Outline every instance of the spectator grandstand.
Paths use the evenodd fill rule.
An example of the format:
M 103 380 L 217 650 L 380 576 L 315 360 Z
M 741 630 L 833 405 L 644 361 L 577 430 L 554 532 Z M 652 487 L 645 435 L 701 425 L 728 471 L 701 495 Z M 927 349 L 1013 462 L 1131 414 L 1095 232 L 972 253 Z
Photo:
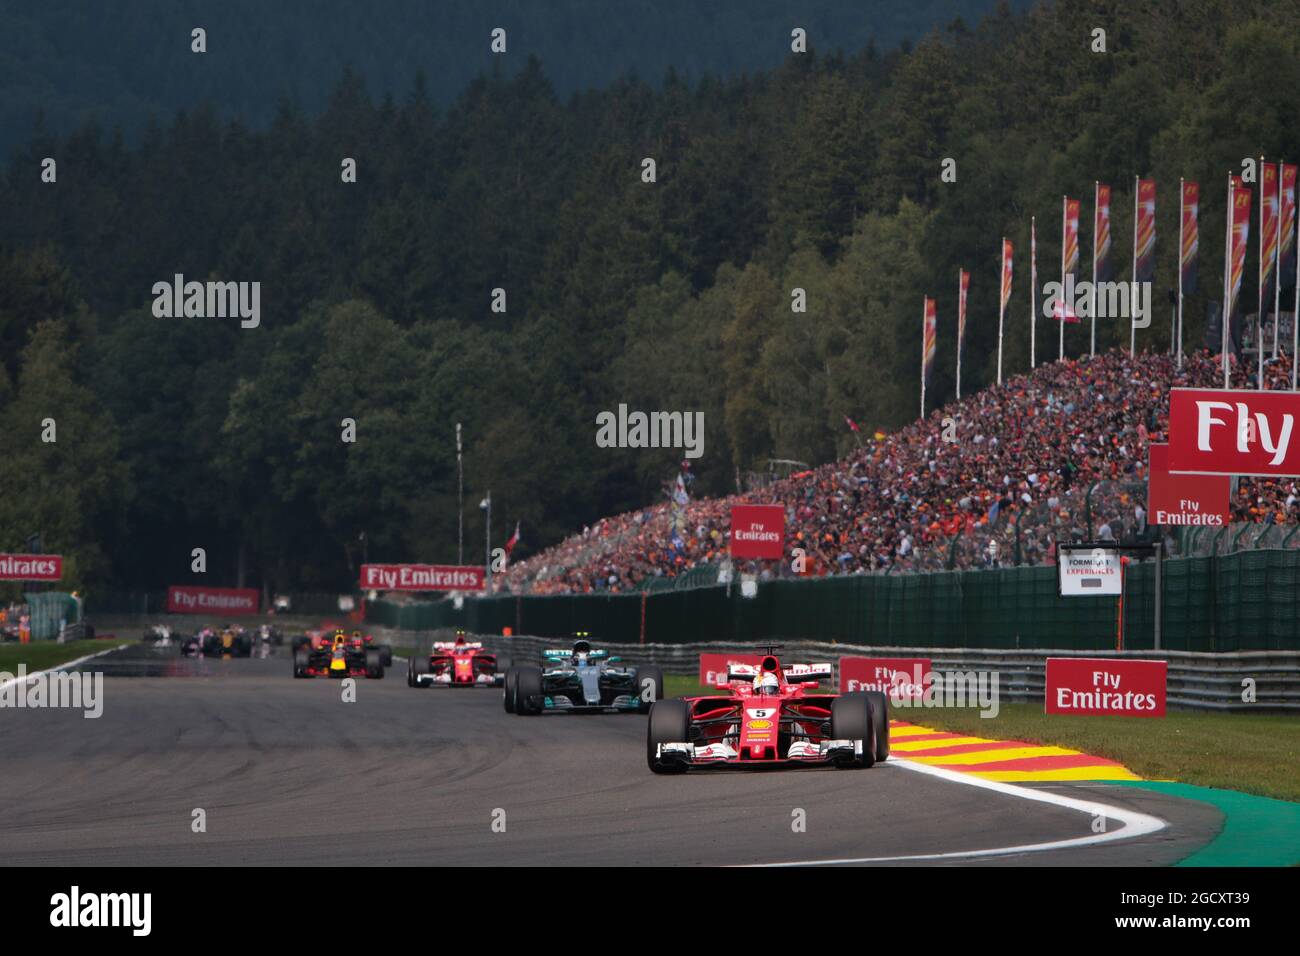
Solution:
M 810 574 L 904 573 L 987 566 L 1054 563 L 1057 540 L 1120 540 L 1160 533 L 1147 527 L 1145 483 L 1148 443 L 1166 441 L 1169 389 L 1180 386 L 1221 387 L 1222 373 L 1217 356 L 1202 351 L 1186 357 L 1180 370 L 1173 355 L 1112 350 L 1096 356 L 1051 363 L 950 404 L 883 438 L 868 437 L 846 458 L 780 479 L 747 494 L 675 504 L 671 500 L 600 521 L 557 545 L 512 566 L 504 576 L 504 589 L 523 594 L 621 592 L 653 587 L 667 579 L 727 563 L 730 507 L 741 502 L 785 505 L 788 549 L 803 548 Z M 1294 480 L 1238 479 L 1232 500 L 1232 521 L 1277 525 L 1300 523 L 1300 493 Z M 1290 359 L 1283 356 L 1265 366 L 1266 388 L 1290 388 Z M 1251 364 L 1233 369 L 1232 387 L 1256 388 L 1256 368 Z M 790 573 L 769 563 L 746 562 L 739 570 L 765 577 Z

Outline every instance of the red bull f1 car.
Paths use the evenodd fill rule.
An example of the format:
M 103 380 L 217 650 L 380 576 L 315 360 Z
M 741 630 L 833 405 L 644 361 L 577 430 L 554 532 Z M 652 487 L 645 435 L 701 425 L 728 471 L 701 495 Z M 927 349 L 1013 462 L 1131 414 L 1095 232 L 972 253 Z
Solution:
M 648 765 L 654 773 L 679 773 L 702 767 L 786 767 L 802 765 L 867 768 L 889 756 L 888 702 L 881 692 L 866 692 L 841 695 L 821 690 L 818 682 L 832 678 L 831 664 L 782 664 L 775 655 L 776 647 L 768 646 L 759 665 L 731 664 L 717 695 L 657 701 L 651 708 L 648 724 Z
M 510 657 L 487 650 L 480 642 L 469 642 L 461 632 L 454 642 L 434 642 L 430 654 L 414 653 L 408 660 L 408 685 L 414 687 L 443 686 L 480 687 L 502 687 L 505 673 L 512 667 Z
M 318 629 L 310 630 L 292 639 L 291 646 L 294 653 L 301 647 L 315 647 L 332 645 L 335 636 L 346 631 L 341 624 L 325 623 Z M 377 648 L 380 652 L 384 667 L 389 667 L 392 663 L 392 649 L 390 644 L 376 642 L 372 635 L 354 629 L 349 637 L 352 643 L 360 642 L 366 648 Z
M 383 679 L 385 672 L 382 650 L 378 646 L 368 645 L 361 636 L 348 637 L 340 628 L 329 641 L 317 640 L 297 646 L 294 651 L 294 678 L 305 678 L 322 676 L 343 678 L 363 676 L 372 679 Z

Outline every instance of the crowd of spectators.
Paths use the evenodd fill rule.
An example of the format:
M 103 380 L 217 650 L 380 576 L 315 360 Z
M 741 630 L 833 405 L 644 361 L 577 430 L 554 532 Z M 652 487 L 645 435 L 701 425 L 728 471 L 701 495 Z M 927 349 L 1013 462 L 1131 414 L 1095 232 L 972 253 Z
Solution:
M 1217 357 L 1201 352 L 1185 357 L 1180 370 L 1173 355 L 1113 350 L 1093 357 L 1051 363 L 948 405 L 890 435 L 868 435 L 851 455 L 737 496 L 689 501 L 682 522 L 670 501 L 600 521 L 555 546 L 509 568 L 504 587 L 523 593 L 621 592 L 645 587 L 653 579 L 727 561 L 730 509 L 736 503 L 774 503 L 786 506 L 787 550 L 803 548 L 807 574 L 893 573 L 1054 561 L 1057 540 L 1120 539 L 1146 530 L 1145 499 L 1147 444 L 1166 440 L 1169 389 L 1179 386 L 1222 387 L 1222 371 Z M 1300 495 L 1293 480 L 1240 479 L 1232 500 L 1233 521 L 1300 522 Z M 1285 357 L 1266 366 L 1266 387 L 1290 389 L 1290 363 Z M 1255 367 L 1233 368 L 1232 387 L 1255 388 Z M 787 569 L 748 564 L 738 570 L 769 576 Z

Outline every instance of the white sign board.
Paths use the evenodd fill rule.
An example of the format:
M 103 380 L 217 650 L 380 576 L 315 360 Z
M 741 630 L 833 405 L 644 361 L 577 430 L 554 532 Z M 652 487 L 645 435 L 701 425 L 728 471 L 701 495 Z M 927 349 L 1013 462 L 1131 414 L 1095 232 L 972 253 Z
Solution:
M 1116 596 L 1122 594 L 1121 556 L 1118 550 L 1103 548 L 1095 548 L 1083 550 L 1062 550 L 1058 556 L 1058 570 L 1059 590 L 1062 597 L 1109 595 Z

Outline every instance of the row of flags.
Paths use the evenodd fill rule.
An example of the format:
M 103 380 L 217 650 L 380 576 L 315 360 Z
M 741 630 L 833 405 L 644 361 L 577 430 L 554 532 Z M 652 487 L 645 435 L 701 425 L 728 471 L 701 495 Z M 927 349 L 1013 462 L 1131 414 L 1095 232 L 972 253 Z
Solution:
M 1271 298 L 1273 315 L 1278 315 L 1280 288 L 1297 285 L 1297 310 L 1300 314 L 1300 284 L 1296 284 L 1297 165 L 1260 162 L 1258 169 L 1262 201 L 1259 211 L 1259 268 L 1257 278 L 1261 318 Z M 1250 228 L 1252 189 L 1237 175 L 1228 177 L 1228 226 L 1225 243 L 1223 354 L 1227 353 L 1228 328 L 1240 300 Z M 1183 297 L 1197 291 L 1198 275 L 1200 191 L 1198 183 L 1180 180 L 1179 253 L 1176 330 L 1176 350 L 1181 364 Z M 1052 318 L 1058 322 L 1058 360 L 1064 359 L 1064 326 L 1082 321 L 1065 292 L 1079 277 L 1081 200 L 1065 196 L 1062 201 L 1061 296 L 1052 303 Z M 1132 276 L 1135 283 L 1152 282 L 1155 273 L 1156 211 L 1156 180 L 1134 177 L 1134 196 Z M 1094 185 L 1092 280 L 1090 354 L 1096 354 L 1096 284 L 1111 281 L 1115 272 L 1111 231 L 1111 186 L 1099 182 Z M 997 383 L 1003 380 L 1003 331 L 1013 286 L 1014 250 L 1012 240 L 1002 237 L 1001 248 Z M 921 405 L 924 418 L 926 389 L 930 382 L 937 351 L 935 299 L 926 296 L 923 314 Z M 959 268 L 956 397 L 961 398 L 961 366 L 966 334 L 970 272 Z M 1030 327 L 1031 368 L 1036 366 L 1037 280 L 1036 218 L 1031 218 Z M 1273 324 L 1272 356 L 1278 356 L 1278 321 Z M 1135 354 L 1136 324 L 1130 317 L 1130 352 Z M 1264 343 L 1260 342 L 1258 379 L 1262 388 Z M 1293 390 L 1296 371 L 1293 363 Z

